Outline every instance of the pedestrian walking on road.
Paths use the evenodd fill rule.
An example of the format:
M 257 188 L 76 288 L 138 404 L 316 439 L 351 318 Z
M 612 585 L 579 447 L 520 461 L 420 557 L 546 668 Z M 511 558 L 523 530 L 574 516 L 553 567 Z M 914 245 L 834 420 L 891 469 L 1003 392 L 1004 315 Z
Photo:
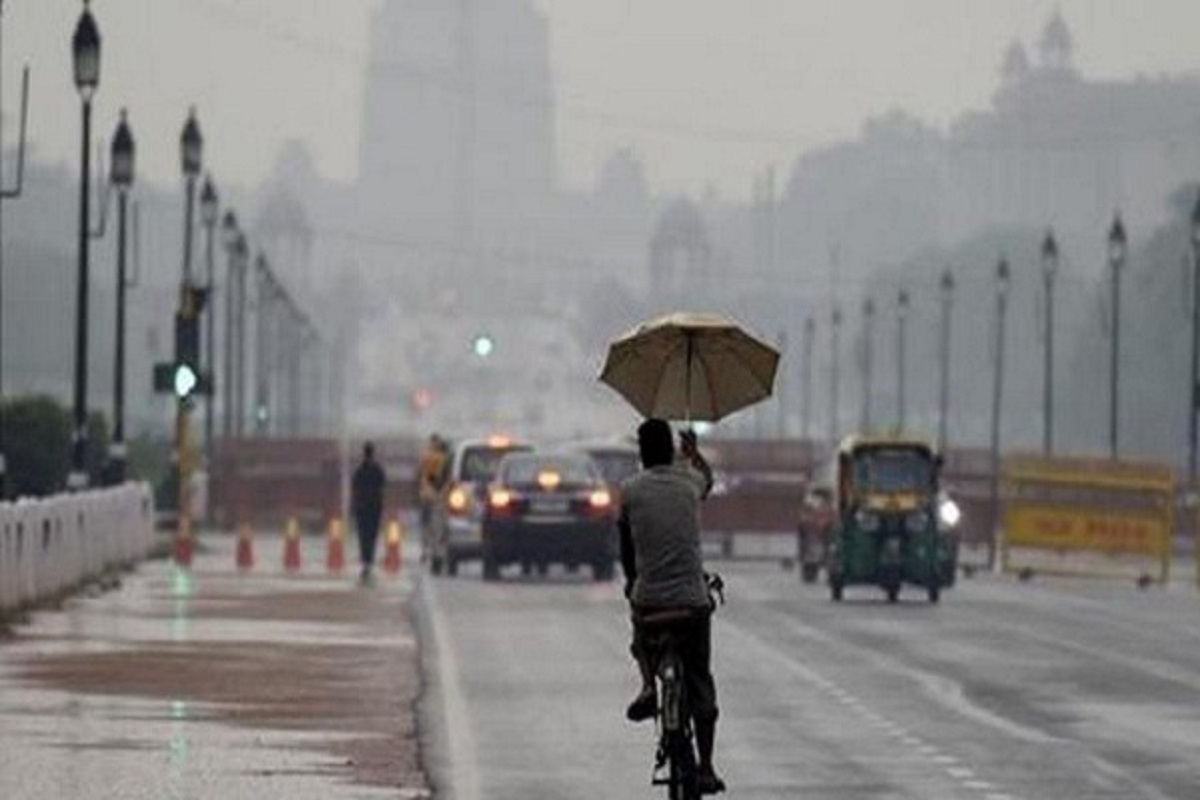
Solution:
M 384 469 L 376 462 L 373 442 L 366 442 L 363 447 L 363 459 L 353 474 L 352 485 L 352 509 L 355 517 L 362 567 L 359 581 L 364 584 L 370 583 L 373 579 L 372 571 L 378 534 L 381 521 L 383 502 L 383 490 L 386 480 Z

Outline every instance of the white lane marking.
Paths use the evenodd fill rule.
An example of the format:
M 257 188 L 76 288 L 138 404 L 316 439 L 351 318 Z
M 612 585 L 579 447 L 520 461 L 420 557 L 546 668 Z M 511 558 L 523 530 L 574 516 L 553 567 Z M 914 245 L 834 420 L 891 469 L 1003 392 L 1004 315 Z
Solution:
M 457 658 L 443 612 L 438 602 L 434 581 L 422 579 L 420 583 L 426 595 L 439 667 L 439 672 L 451 766 L 452 797 L 456 800 L 481 800 L 476 742 L 461 683 Z
M 997 787 L 993 784 L 976 778 L 976 770 L 963 764 L 958 758 L 941 752 L 938 747 L 927 744 L 901 725 L 872 710 L 853 694 L 778 650 L 767 646 L 768 650 L 794 673 L 851 710 L 870 725 L 895 738 L 932 763 L 943 767 L 948 776 L 958 782 L 963 789 L 974 791 L 991 791 Z M 1000 727 L 1006 727 L 1007 721 L 994 717 L 986 712 L 982 712 L 985 716 L 981 721 L 992 724 L 1001 723 Z M 1014 796 L 994 793 L 986 795 L 985 800 L 1018 800 Z M 980 715 L 960 708 L 960 713 L 978 719 Z M 923 683 L 927 683 L 931 677 L 917 673 L 916 677 Z M 958 693 L 962 695 L 962 686 L 957 685 Z M 904 672 L 916 673 L 915 669 Z

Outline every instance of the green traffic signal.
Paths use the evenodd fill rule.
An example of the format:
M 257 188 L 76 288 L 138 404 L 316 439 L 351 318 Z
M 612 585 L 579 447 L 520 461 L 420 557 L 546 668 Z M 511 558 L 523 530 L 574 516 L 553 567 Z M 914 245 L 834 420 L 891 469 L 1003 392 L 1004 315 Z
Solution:
M 480 358 L 486 358 L 491 355 L 494 349 L 494 341 L 491 336 L 484 334 L 480 334 L 475 337 L 473 341 L 473 350 L 476 356 Z
M 182 399 L 188 399 L 199 385 L 199 377 L 191 366 L 185 363 L 180 363 L 175 366 L 173 377 L 173 388 L 176 396 Z

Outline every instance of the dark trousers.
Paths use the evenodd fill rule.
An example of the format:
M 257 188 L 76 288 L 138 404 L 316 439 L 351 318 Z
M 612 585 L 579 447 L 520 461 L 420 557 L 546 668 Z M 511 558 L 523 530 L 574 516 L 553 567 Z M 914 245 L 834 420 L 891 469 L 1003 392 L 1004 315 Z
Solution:
M 374 563 L 376 545 L 380 525 L 381 513 L 362 513 L 356 514 L 356 523 L 361 562 L 365 567 Z
M 677 651 L 683 666 L 688 695 L 692 706 L 693 718 L 700 723 L 715 721 L 719 715 L 715 682 L 711 670 L 711 610 L 697 608 L 691 618 L 664 626 L 648 626 L 642 622 L 642 616 L 669 609 L 634 605 L 632 617 L 633 627 L 632 656 L 656 667 L 662 650 L 662 636 L 668 629 L 675 639 Z

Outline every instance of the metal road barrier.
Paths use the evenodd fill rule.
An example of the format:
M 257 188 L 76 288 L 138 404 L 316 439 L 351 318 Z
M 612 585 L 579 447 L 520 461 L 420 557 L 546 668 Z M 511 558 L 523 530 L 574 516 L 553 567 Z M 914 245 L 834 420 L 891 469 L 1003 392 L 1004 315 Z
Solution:
M 1038 572 L 1106 577 L 1130 577 L 1167 583 L 1171 556 L 1175 486 L 1171 469 L 1163 465 L 1078 458 L 1014 456 L 1005 459 L 1002 478 L 1003 515 L 1001 560 L 1005 571 L 1020 573 Z
M 154 509 L 150 486 L 142 483 L 128 483 L 120 487 L 0 504 L 0 611 L 12 611 L 54 596 L 110 569 L 129 565 L 147 556 L 154 544 Z

